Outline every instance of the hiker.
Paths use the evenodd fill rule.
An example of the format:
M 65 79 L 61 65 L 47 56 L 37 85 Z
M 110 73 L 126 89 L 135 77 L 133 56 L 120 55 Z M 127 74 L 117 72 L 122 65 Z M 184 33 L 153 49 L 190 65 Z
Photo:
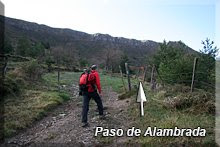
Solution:
M 100 78 L 98 72 L 96 71 L 97 67 L 96 65 L 92 65 L 91 67 L 91 71 L 89 70 L 86 71 L 81 75 L 80 80 L 80 85 L 81 95 L 83 96 L 83 100 L 82 117 L 82 127 L 86 127 L 89 125 L 87 121 L 88 117 L 87 119 L 89 108 L 89 103 L 91 98 L 93 98 L 95 101 L 97 105 L 100 117 L 102 119 L 104 118 L 103 111 L 103 106 L 102 101 L 100 95 L 101 97 L 101 91 Z

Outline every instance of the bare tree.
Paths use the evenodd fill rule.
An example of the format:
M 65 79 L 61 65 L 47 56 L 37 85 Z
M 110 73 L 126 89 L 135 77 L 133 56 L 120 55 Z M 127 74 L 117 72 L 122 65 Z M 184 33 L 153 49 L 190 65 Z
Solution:
M 68 44 L 68 45 L 56 47 L 52 48 L 52 54 L 57 64 L 61 64 L 65 66 L 66 68 L 71 69 L 77 66 L 76 63 L 77 63 L 76 59 L 77 61 L 77 54 L 74 48 L 75 47 L 70 44 Z
M 108 49 L 104 50 L 104 56 L 105 68 L 107 71 L 111 69 L 113 72 L 116 67 L 117 69 L 120 63 L 120 58 L 122 54 L 122 51 L 118 49 L 114 48 L 106 48 Z

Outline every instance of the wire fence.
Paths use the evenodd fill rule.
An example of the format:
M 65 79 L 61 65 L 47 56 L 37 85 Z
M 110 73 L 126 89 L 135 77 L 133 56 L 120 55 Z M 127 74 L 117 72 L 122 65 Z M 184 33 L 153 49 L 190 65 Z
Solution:
M 207 90 L 214 90 L 215 88 L 215 80 L 213 80 L 202 78 L 209 74 L 207 72 L 192 70 L 192 72 L 173 73 L 165 74 L 159 74 L 157 70 L 155 68 L 153 71 L 153 66 L 145 66 L 148 70 L 141 68 L 132 66 L 132 74 L 130 74 L 130 78 L 132 79 L 136 79 L 136 81 L 147 82 L 151 85 L 151 89 L 153 90 L 157 88 L 158 85 L 163 85 L 161 86 L 180 84 L 184 86 L 189 86 L 191 89 L 191 93 L 193 90 L 193 88 L 195 88 Z M 126 73 L 120 73 L 122 74 L 116 73 L 112 74 L 112 76 L 117 76 L 117 77 L 121 76 L 122 80 L 126 80 L 126 79 L 129 75 L 127 74 L 131 71 L 126 71 Z M 137 82 L 133 83 L 131 83 L 129 84 L 136 85 L 137 85 Z M 129 81 L 125 83 L 128 84 L 130 82 Z M 129 86 L 127 84 L 126 88 Z M 131 81 L 134 82 L 134 81 L 135 80 Z

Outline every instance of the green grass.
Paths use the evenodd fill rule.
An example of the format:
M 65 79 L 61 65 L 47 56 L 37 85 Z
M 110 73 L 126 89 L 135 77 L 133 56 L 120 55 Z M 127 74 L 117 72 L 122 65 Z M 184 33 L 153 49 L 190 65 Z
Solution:
M 5 114 L 4 133 L 7 138 L 17 133 L 17 131 L 26 128 L 31 125 L 34 121 L 38 120 L 47 115 L 47 112 L 54 108 L 58 105 L 63 103 L 65 101 L 69 100 L 70 96 L 67 91 L 63 90 L 65 91 L 58 92 L 57 72 L 53 72 L 51 73 L 47 73 L 42 76 L 42 80 L 33 82 L 29 81 L 24 81 L 26 86 L 21 86 L 21 84 L 17 83 L 21 92 L 12 95 L 8 95 L 5 99 L 4 105 L 5 107 Z M 121 78 L 116 77 L 112 77 L 105 75 L 100 74 L 102 87 L 107 87 L 112 86 L 114 91 L 121 91 L 123 87 L 122 86 Z M 73 84 L 78 84 L 79 79 L 81 72 L 75 73 L 77 72 L 60 72 L 60 85 L 71 86 Z M 9 74 L 11 76 L 10 78 L 18 79 L 22 77 L 16 77 L 16 74 L 13 75 Z
M 80 72 L 60 72 L 60 85 L 70 85 L 74 83 L 74 84 L 78 84 L 79 78 L 81 74 Z M 57 80 L 58 73 L 56 72 L 51 72 L 53 73 L 48 73 L 43 76 L 43 80 L 44 80 L 46 85 L 48 86 L 55 87 L 58 85 L 58 78 Z
M 57 84 L 56 79 L 56 73 L 49 73 L 44 75 L 42 81 L 35 83 L 31 83 L 33 84 L 32 86 L 30 81 L 26 82 L 31 86 L 23 87 L 25 86 L 20 87 L 19 93 L 16 93 L 9 95 L 8 94 L 6 98 L 5 96 L 4 107 L 5 111 L 4 116 L 5 114 L 4 133 L 5 137 L 9 137 L 15 134 L 18 130 L 23 129 L 29 126 L 35 121 L 40 119 L 46 115 L 48 111 L 49 111 L 54 108 L 58 105 L 70 99 L 70 95 L 67 91 L 63 90 L 62 92 L 58 92 Z M 76 79 L 78 75 L 77 73 L 62 72 L 61 75 L 61 83 L 64 85 L 69 85 L 73 84 L 74 80 L 74 76 Z M 21 84 L 17 83 L 17 87 Z
M 176 127 L 181 128 L 196 128 L 198 127 L 205 128 L 207 132 L 205 137 L 141 137 L 137 139 L 138 142 L 142 144 L 149 145 L 149 144 L 154 145 L 168 145 L 172 144 L 179 145 L 183 144 L 194 145 L 192 144 L 201 145 L 215 145 L 215 135 L 214 131 L 215 123 L 215 117 L 213 114 L 201 113 L 188 113 L 183 110 L 172 109 L 168 109 L 163 106 L 162 103 L 162 97 L 164 100 L 165 93 L 164 91 L 157 93 L 158 92 L 152 93 L 145 85 L 145 93 L 147 94 L 147 98 L 148 100 L 145 104 L 144 108 L 145 113 L 144 117 L 140 117 L 139 115 L 140 111 L 138 106 L 136 105 L 134 100 L 133 104 L 130 109 L 129 113 L 131 117 L 135 120 L 134 125 L 136 127 L 142 129 L 140 130 L 144 130 L 148 127 L 166 128 L 172 128 Z
M 4 105 L 5 111 L 4 116 L 5 114 L 5 121 L 4 125 L 5 131 L 5 135 L 6 137 L 10 136 L 16 132 L 18 130 L 23 129 L 27 127 L 34 122 L 34 121 L 39 119 L 46 115 L 47 111 L 51 110 L 51 109 L 69 99 L 69 97 L 67 94 L 55 92 L 48 91 L 48 92 L 39 91 L 31 90 L 25 90 L 27 91 L 23 91 L 22 95 L 19 96 L 21 97 L 10 97 L 6 98 Z
M 134 87 L 131 91 L 125 92 L 119 95 L 118 98 L 119 99 L 121 100 L 124 99 L 130 98 L 132 96 L 137 95 L 137 89 L 134 89 Z
M 112 87 L 113 91 L 120 93 L 125 92 L 125 88 L 128 91 L 128 81 L 126 77 L 123 78 L 124 80 L 125 87 L 123 85 L 122 78 L 120 76 L 112 76 L 105 74 L 100 74 L 101 82 L 102 86 L 105 87 Z M 132 79 L 131 77 L 132 88 L 134 84 L 135 85 L 136 85 L 137 87 L 138 83 L 136 79 Z
M 194 144 L 195 145 L 199 145 L 215 146 L 215 135 L 214 131 L 215 121 L 215 116 L 212 114 L 206 113 L 202 111 L 201 113 L 195 112 L 196 113 L 191 113 L 185 109 L 181 110 L 165 108 L 162 103 L 165 97 L 169 97 L 169 96 L 173 97 L 177 95 L 182 96 L 191 96 L 191 97 L 195 96 L 196 99 L 202 98 L 203 96 L 208 94 L 209 98 L 209 93 L 206 94 L 204 91 L 195 91 L 192 95 L 188 93 L 188 87 L 183 87 L 185 86 L 178 85 L 174 87 L 167 87 L 167 89 L 161 89 L 160 91 L 152 92 L 149 87 L 151 86 L 147 83 L 145 83 L 144 86 L 146 96 L 148 101 L 145 104 L 145 117 L 140 117 L 140 113 L 139 106 L 136 102 L 135 94 L 133 93 L 132 102 L 128 109 L 130 118 L 132 118 L 133 122 L 133 126 L 142 130 L 145 130 L 148 126 L 162 128 L 173 128 L 177 126 L 179 128 L 196 128 L 199 126 L 206 129 L 206 137 L 145 137 L 133 138 L 135 142 L 140 143 L 144 146 L 168 146 L 172 144 L 175 145 L 183 145 L 185 144 L 190 146 Z M 120 77 L 116 77 L 108 75 L 101 75 L 102 81 L 104 84 L 104 86 L 112 86 L 113 90 L 119 93 L 124 91 L 122 82 Z M 132 79 L 132 85 L 136 85 L 137 81 L 138 80 Z M 190 109 L 194 111 L 195 108 L 194 105 Z M 126 85 L 127 87 L 127 80 L 128 79 L 124 78 Z M 206 105 L 202 106 L 200 109 Z
M 125 91 L 124 88 L 122 80 L 120 76 L 112 76 L 100 73 L 99 72 L 101 82 L 101 86 L 104 87 L 112 87 L 112 89 L 116 92 L 120 93 Z M 74 83 L 74 84 L 78 84 L 79 78 L 82 72 L 61 72 L 60 75 L 60 84 L 63 85 L 70 85 Z M 43 76 L 45 83 L 46 84 L 51 87 L 55 87 L 58 85 L 57 76 L 57 72 L 52 72 L 54 73 L 48 73 Z M 131 81 L 132 85 L 137 85 L 138 83 L 136 79 L 132 79 L 131 77 Z M 124 76 L 125 88 L 128 89 L 127 78 L 125 77 Z
M 168 96 L 174 96 L 178 93 L 174 92 L 168 91 L 169 89 L 163 89 L 157 92 L 153 92 L 149 89 L 149 85 L 145 83 L 144 87 L 146 96 L 148 100 L 145 104 L 145 116 L 140 118 L 139 113 L 139 104 L 136 103 L 135 94 L 131 97 L 133 102 L 129 107 L 129 115 L 133 122 L 133 126 L 142 130 L 144 130 L 149 126 L 153 127 L 156 126 L 162 128 L 172 128 L 176 126 L 180 128 L 195 128 L 199 126 L 206 129 L 207 133 L 206 137 L 193 137 L 189 138 L 185 137 L 141 137 L 135 138 L 133 139 L 139 143 L 147 145 L 167 145 L 172 143 L 177 145 L 182 144 L 186 144 L 190 145 L 194 143 L 198 144 L 207 145 L 214 145 L 215 143 L 214 139 L 215 139 L 214 133 L 215 119 L 214 115 L 206 113 L 190 113 L 184 110 L 170 109 L 163 106 L 161 102 Z M 45 86 L 50 88 L 27 89 L 18 97 L 11 97 L 6 99 L 5 104 L 5 119 L 6 117 L 5 126 L 5 135 L 8 136 L 15 133 L 17 130 L 22 129 L 27 127 L 31 124 L 36 120 L 41 118 L 46 115 L 48 111 L 60 104 L 69 99 L 68 93 L 64 91 L 60 94 L 57 90 L 57 71 L 52 73 L 48 73 L 43 76 L 43 81 L 40 86 Z M 119 93 L 125 92 L 121 78 L 119 77 L 102 74 L 100 72 L 101 84 L 103 88 L 108 88 L 112 87 L 113 90 Z M 68 72 L 61 72 L 60 77 L 60 81 L 61 85 L 72 85 L 73 83 L 78 84 L 80 73 Z M 136 85 L 138 84 L 137 80 L 132 79 L 132 85 Z M 113 141 L 106 139 L 101 139 L 103 142 L 110 143 Z M 124 78 L 125 84 L 127 89 L 127 80 L 128 79 Z

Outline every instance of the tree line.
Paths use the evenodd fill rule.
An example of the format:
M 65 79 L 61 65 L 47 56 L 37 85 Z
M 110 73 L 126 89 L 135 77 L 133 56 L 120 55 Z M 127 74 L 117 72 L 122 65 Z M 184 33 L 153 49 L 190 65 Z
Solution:
M 203 88 L 201 83 L 204 83 L 210 87 L 214 87 L 215 81 L 215 59 L 218 53 L 218 48 L 214 44 L 214 42 L 207 38 L 206 40 L 202 41 L 203 48 L 199 52 L 193 51 L 189 51 L 188 47 L 183 42 L 179 41 L 178 46 L 174 46 L 165 41 L 161 43 L 159 48 L 155 55 L 150 58 L 146 58 L 145 65 L 142 63 L 139 64 L 142 66 L 150 65 L 153 67 L 154 64 L 156 70 L 159 75 L 157 81 L 164 83 L 171 84 L 179 83 L 187 85 L 190 85 L 192 76 L 192 70 L 194 58 L 197 57 L 198 61 L 196 68 L 196 73 L 195 78 L 197 82 L 196 87 Z M 55 64 L 58 66 L 63 66 L 68 67 L 72 69 L 76 67 L 82 68 L 87 67 L 91 64 L 88 59 L 81 56 L 80 51 L 76 50 L 77 47 L 69 45 L 68 47 L 51 47 L 48 42 L 37 42 L 30 39 L 24 38 L 19 38 L 15 46 L 11 44 L 10 39 L 6 38 L 4 45 L 4 53 L 9 54 L 14 54 L 23 56 L 27 57 L 31 57 L 35 59 L 39 62 L 45 63 L 48 67 L 48 71 L 51 71 L 52 65 Z M 102 51 L 102 61 L 99 66 L 107 71 L 119 73 L 119 64 L 122 68 L 122 72 L 125 73 L 125 69 L 124 64 L 130 62 L 128 55 L 118 48 L 105 47 Z
M 163 83 L 169 84 L 173 84 L 177 83 L 182 84 L 189 85 L 191 84 L 192 74 L 192 70 L 194 62 L 194 59 L 197 58 L 198 60 L 196 65 L 195 78 L 196 87 L 199 88 L 207 88 L 214 89 L 215 85 L 215 59 L 218 54 L 218 50 L 220 50 L 214 44 L 214 42 L 207 38 L 206 40 L 202 41 L 203 48 L 198 52 L 190 53 L 186 53 L 186 46 L 184 43 L 180 42 L 181 46 L 179 48 L 171 46 L 165 41 L 160 45 L 160 49 L 157 54 L 154 55 L 152 59 L 149 63 L 155 65 L 158 75 L 159 75 L 157 80 Z

